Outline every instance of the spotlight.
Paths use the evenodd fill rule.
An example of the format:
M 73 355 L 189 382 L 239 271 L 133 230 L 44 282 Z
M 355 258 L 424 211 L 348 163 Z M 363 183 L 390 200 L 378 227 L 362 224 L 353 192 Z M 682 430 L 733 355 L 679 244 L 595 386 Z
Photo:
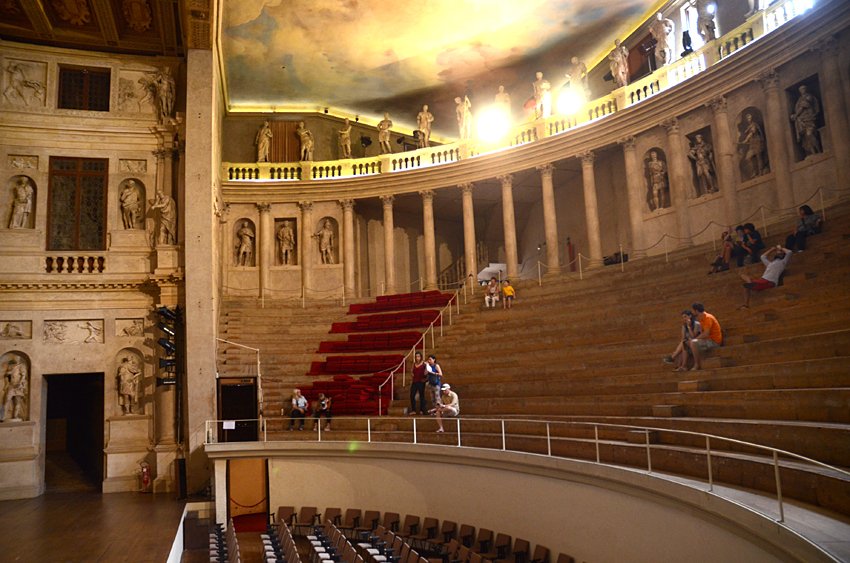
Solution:
M 363 147 L 369 147 L 372 143 L 372 141 L 370 137 L 363 135 L 360 140 Z
M 716 10 L 716 6 L 714 4 L 710 4 L 707 6 L 707 10 L 710 14 L 714 14 Z
M 359 122 L 359 116 L 356 116 L 355 121 L 358 122 Z
M 328 114 L 329 113 L 329 109 L 327 108 L 325 108 L 324 111 L 325 114 Z
M 403 136 L 402 136 L 397 139 L 397 144 L 402 145 L 404 144 L 404 140 L 405 140 Z M 414 131 L 414 138 L 418 138 L 417 137 L 416 135 L 417 131 Z
M 558 112 L 562 114 L 573 114 L 578 111 L 582 104 L 582 101 L 576 92 L 575 92 L 570 88 L 562 91 L 557 103 Z
M 507 133 L 510 127 L 510 123 L 508 117 L 501 111 L 491 108 L 489 108 L 479 115 L 477 123 L 477 132 L 480 139 L 486 142 L 494 142 L 504 137 Z

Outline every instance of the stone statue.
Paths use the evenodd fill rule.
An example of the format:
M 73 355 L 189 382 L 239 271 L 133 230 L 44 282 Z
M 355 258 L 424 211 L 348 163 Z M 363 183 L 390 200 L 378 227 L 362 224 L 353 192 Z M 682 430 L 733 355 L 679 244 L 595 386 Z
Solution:
M 566 74 L 571 89 L 576 95 L 582 103 L 590 99 L 590 93 L 588 85 L 588 77 L 587 68 L 584 62 L 579 61 L 578 57 L 573 56 L 571 60 L 571 67 L 569 73 Z
M 659 160 L 656 151 L 651 151 L 649 160 L 646 165 L 649 174 L 651 195 L 653 206 L 653 211 L 667 206 L 668 185 L 666 165 L 663 161 Z
M 766 148 L 764 134 L 760 126 L 753 118 L 752 113 L 747 113 L 745 117 L 746 125 L 742 135 L 743 139 L 738 143 L 739 151 L 742 155 L 742 161 L 749 162 L 750 174 L 750 179 L 760 176 L 767 173 Z
M 330 220 L 325 220 L 323 227 L 313 236 L 318 240 L 322 264 L 334 264 L 333 255 L 334 245 L 334 235 Z
M 748 0 L 748 10 L 745 14 L 745 18 L 748 18 L 755 14 L 758 11 L 762 9 L 760 0 Z
M 124 229 L 138 229 L 141 221 L 141 197 L 139 188 L 134 180 L 129 180 L 121 192 L 120 199 L 122 211 L 122 216 Z
M 455 101 L 457 105 L 456 110 L 456 114 L 458 122 L 460 140 L 469 140 L 471 136 L 472 120 L 470 108 L 472 107 L 467 95 L 462 101 L 460 97 L 456 97 Z
M 615 83 L 619 87 L 626 87 L 629 83 L 628 56 L 629 52 L 628 49 L 621 45 L 620 39 L 615 39 L 615 49 L 608 55 L 609 63 L 609 67 Z
M 674 57 L 675 33 L 675 25 L 672 20 L 664 18 L 662 14 L 658 12 L 655 19 L 649 27 L 649 30 L 656 42 L 655 53 L 655 57 L 657 68 L 671 63 Z
M 551 86 L 548 80 L 544 79 L 542 72 L 537 72 L 536 75 L 537 80 L 532 84 L 533 88 L 535 103 L 535 119 L 548 118 L 551 114 Z
M 313 159 L 314 141 L 312 133 L 307 129 L 304 122 L 299 122 L 298 128 L 296 129 L 296 133 L 300 139 L 301 153 L 300 152 L 301 161 L 312 161 Z
M 699 187 L 697 191 L 697 197 L 711 193 L 715 193 L 717 189 L 715 178 L 714 156 L 712 145 L 704 141 L 701 134 L 696 134 L 694 142 L 691 146 L 688 156 L 695 164 Z
M 256 135 L 255 144 L 257 147 L 257 162 L 269 162 L 269 155 L 271 140 L 273 136 L 270 126 L 270 121 L 266 120 Z
M 822 152 L 817 125 L 817 118 L 820 111 L 819 102 L 815 96 L 807 92 L 807 88 L 804 84 L 799 87 L 800 97 L 796 103 L 794 113 L 789 117 L 795 124 L 797 142 L 799 143 L 805 152 L 807 157 L 814 154 Z
M 176 225 L 176 205 L 174 199 L 164 193 L 157 187 L 156 195 L 156 199 L 151 201 L 150 210 L 159 209 L 159 219 L 158 244 L 163 245 L 175 245 L 177 240 Z
M 141 371 L 135 360 L 129 357 L 124 357 L 117 371 L 117 376 L 119 385 L 118 390 L 118 400 L 119 404 L 122 408 L 122 415 L 132 414 L 134 404 L 138 403 L 138 390 Z
M 8 75 L 8 86 L 4 91 L 3 95 L 7 102 L 14 104 L 20 104 L 15 100 L 20 100 L 24 105 L 29 106 L 31 101 L 43 101 L 45 90 L 45 85 L 41 82 L 34 80 L 28 80 L 24 73 L 25 66 L 12 60 L 5 69 Z
M 149 87 L 154 91 L 157 104 L 159 111 L 159 122 L 164 123 L 173 116 L 173 108 L 176 91 L 176 83 L 169 67 L 163 67 L 157 72 L 153 73 L 149 73 L 152 77 L 149 83 Z
M 435 120 L 433 116 L 428 110 L 428 106 L 424 104 L 423 109 L 417 116 L 417 124 L 419 132 L 418 142 L 419 140 L 419 148 L 430 148 L 431 123 Z
M 339 139 L 339 159 L 351 159 L 351 127 L 349 119 L 347 117 L 344 121 L 344 126 L 338 131 Z
M 499 85 L 499 92 L 495 96 L 495 103 L 498 109 L 507 115 L 511 115 L 511 99 L 510 94 L 504 91 L 504 86 Z
M 12 203 L 12 211 L 9 226 L 10 229 L 20 229 L 27 228 L 28 220 L 30 214 L 32 210 L 34 191 L 27 177 L 22 177 L 17 180 L 13 189 L 14 193 L 14 199 Z
M 390 143 L 390 138 L 391 134 L 390 131 L 393 125 L 392 121 L 389 118 L 389 113 L 384 113 L 384 119 L 378 123 L 377 128 L 381 154 L 390 154 L 393 152 Z
M 694 6 L 697 12 L 697 29 L 704 42 L 708 43 L 716 38 L 716 28 L 714 20 L 715 15 L 713 7 L 709 9 L 709 4 L 707 0 L 689 0 L 690 6 Z
M 102 331 L 101 327 L 91 321 L 86 321 L 86 322 L 78 324 L 78 327 L 84 330 L 88 330 L 88 334 L 84 340 L 84 343 L 97 343 L 101 342 L 100 337 Z
M 290 265 L 292 262 L 292 257 L 296 247 L 295 233 L 291 227 L 290 221 L 284 221 L 283 225 L 276 235 L 279 242 L 280 261 L 282 265 Z
M 25 406 L 28 390 L 28 374 L 26 365 L 19 356 L 13 355 L 6 367 L 4 378 L 5 387 L 3 399 L 3 421 L 20 421 L 27 416 Z
M 237 250 L 237 266 L 250 266 L 253 264 L 252 259 L 254 248 L 253 243 L 255 236 L 255 234 L 249 225 L 248 221 L 243 221 L 242 227 L 237 232 L 237 236 L 239 240 L 235 247 Z

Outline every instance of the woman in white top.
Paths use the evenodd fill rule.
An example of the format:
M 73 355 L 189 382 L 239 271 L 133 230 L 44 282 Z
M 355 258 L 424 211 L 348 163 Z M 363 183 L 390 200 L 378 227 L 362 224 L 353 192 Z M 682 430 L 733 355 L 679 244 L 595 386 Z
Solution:
M 308 402 L 302 395 L 299 389 L 294 389 L 291 401 L 292 407 L 290 418 L 290 424 L 289 431 L 293 430 L 296 419 L 300 419 L 300 425 L 299 430 L 304 431 L 304 421 L 307 410 Z

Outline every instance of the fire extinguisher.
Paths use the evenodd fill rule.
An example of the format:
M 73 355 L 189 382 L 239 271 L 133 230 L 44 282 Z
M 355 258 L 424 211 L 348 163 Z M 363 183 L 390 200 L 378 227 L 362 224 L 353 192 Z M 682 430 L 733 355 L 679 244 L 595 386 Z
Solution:
M 146 461 L 142 461 L 140 465 L 141 465 L 141 474 L 142 488 L 140 492 L 148 492 L 149 485 L 151 481 L 151 472 L 150 465 Z

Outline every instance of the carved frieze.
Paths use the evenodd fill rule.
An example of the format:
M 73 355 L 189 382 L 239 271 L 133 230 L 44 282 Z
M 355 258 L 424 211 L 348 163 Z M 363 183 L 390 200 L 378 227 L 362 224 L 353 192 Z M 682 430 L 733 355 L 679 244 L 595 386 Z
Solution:
M 137 160 L 121 159 L 119 162 L 119 168 L 120 172 L 138 174 L 147 172 L 147 160 Z
M 45 344 L 83 344 L 104 343 L 104 338 L 103 329 L 104 325 L 104 321 L 101 319 L 97 320 L 51 321 L 44 321 L 43 336 L 43 340 Z
M 8 157 L 8 167 L 12 169 L 23 170 L 31 169 L 36 170 L 38 167 L 38 156 L 10 155 Z
M 116 319 L 116 331 L 115 336 L 120 337 L 139 337 L 144 336 L 145 325 L 143 318 L 132 318 L 130 319 Z
M 47 63 L 12 59 L 6 59 L 4 70 L 2 102 L 7 104 L 31 107 L 44 107 L 46 99 Z
M 32 325 L 31 321 L 0 321 L 0 339 L 5 340 L 26 340 L 31 339 L 32 331 Z

